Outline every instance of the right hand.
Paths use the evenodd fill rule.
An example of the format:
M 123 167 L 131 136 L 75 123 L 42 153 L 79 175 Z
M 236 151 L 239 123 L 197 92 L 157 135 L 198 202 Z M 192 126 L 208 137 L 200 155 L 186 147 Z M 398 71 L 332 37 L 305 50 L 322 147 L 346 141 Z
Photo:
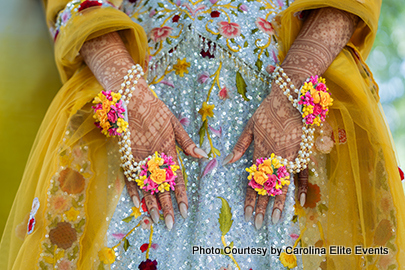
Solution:
M 138 82 L 137 87 L 127 107 L 128 111 L 129 129 L 131 133 L 131 138 L 132 154 L 136 163 L 143 160 L 157 151 L 173 157 L 173 161 L 178 165 L 176 146 L 176 140 L 186 154 L 196 158 L 208 157 L 206 153 L 201 149 L 196 147 L 196 145 L 188 135 L 179 121 L 162 101 L 155 97 L 149 89 L 144 79 L 142 77 Z M 174 212 L 171 198 L 170 191 L 159 192 L 153 195 L 149 192 L 142 190 L 145 200 L 147 208 L 154 222 L 158 224 L 159 216 L 157 200 L 159 200 L 162 208 L 167 228 L 171 231 L 174 221 Z M 180 212 L 184 219 L 187 217 L 188 202 L 184 180 L 181 171 L 178 169 L 177 174 L 176 183 L 174 191 Z M 140 199 L 136 182 L 126 180 L 126 185 L 129 193 L 136 207 L 139 207 Z

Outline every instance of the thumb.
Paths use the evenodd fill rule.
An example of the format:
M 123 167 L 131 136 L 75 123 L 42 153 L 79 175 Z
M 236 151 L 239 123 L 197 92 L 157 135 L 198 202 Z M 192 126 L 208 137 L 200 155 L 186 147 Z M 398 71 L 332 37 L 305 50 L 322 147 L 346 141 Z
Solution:
M 205 152 L 205 151 L 197 147 L 196 145 L 186 132 L 177 118 L 173 116 L 171 120 L 176 140 L 184 152 L 189 155 L 196 158 L 208 158 L 208 156 Z
M 240 159 L 243 155 L 252 142 L 253 140 L 253 131 L 254 125 L 253 118 L 251 118 L 248 122 L 246 126 L 234 147 L 232 153 L 231 153 L 224 159 L 222 164 L 223 166 L 227 164 L 232 163 Z

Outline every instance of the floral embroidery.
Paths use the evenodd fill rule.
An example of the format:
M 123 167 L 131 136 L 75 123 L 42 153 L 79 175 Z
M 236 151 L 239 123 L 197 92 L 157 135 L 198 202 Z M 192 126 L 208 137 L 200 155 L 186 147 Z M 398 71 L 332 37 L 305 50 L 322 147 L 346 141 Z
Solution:
M 175 70 L 176 75 L 179 75 L 180 77 L 184 77 L 184 73 L 189 73 L 188 68 L 190 67 L 190 63 L 187 62 L 185 57 L 183 60 L 177 59 L 177 64 L 173 65 L 173 69 Z
M 203 102 L 201 109 L 197 112 L 202 116 L 202 121 L 204 121 L 208 118 L 206 117 L 213 117 L 214 115 L 213 109 L 215 108 L 215 105 L 211 104 L 210 106 L 207 102 Z
M 229 90 L 227 87 L 223 87 L 219 92 L 218 95 L 220 99 L 225 100 L 229 98 L 230 97 Z
M 40 203 L 38 198 L 36 196 L 33 201 L 32 206 L 30 213 L 29 219 L 28 220 L 27 229 L 27 233 L 28 235 L 32 233 L 34 230 L 36 221 L 35 216 L 40 206 Z
M 219 30 L 220 34 L 225 37 L 228 38 L 234 38 L 238 37 L 241 33 L 241 27 L 236 23 L 229 23 L 225 21 L 221 22 L 218 22 Z
M 262 18 L 257 18 L 256 22 L 255 23 L 258 28 L 259 29 L 265 33 L 269 35 L 273 35 L 274 33 L 274 29 L 271 23 Z
M 67 24 L 70 19 L 79 14 L 80 15 L 82 11 L 88 8 L 93 7 L 111 7 L 116 8 L 113 4 L 108 1 L 104 0 L 74 0 L 69 2 L 63 10 L 59 12 L 54 26 L 50 28 L 50 32 L 56 42 L 58 35 L 63 29 Z
M 168 26 L 162 26 L 164 27 L 156 28 L 152 29 L 150 33 L 150 38 L 155 42 L 159 42 L 164 40 L 168 37 L 169 37 L 172 32 L 173 28 L 172 28 Z

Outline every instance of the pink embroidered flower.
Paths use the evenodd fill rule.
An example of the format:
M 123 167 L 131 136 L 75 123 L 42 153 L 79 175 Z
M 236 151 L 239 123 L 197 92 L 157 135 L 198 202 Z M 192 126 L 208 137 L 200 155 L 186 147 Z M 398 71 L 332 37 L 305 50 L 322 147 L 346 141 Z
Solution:
M 203 84 L 207 81 L 210 77 L 209 73 L 206 71 L 205 71 L 199 75 L 198 80 L 197 78 L 198 83 Z
M 115 233 L 111 235 L 118 240 L 122 240 L 125 236 L 125 234 L 123 233 Z
M 218 22 L 219 30 L 220 34 L 226 38 L 233 38 L 238 37 L 241 33 L 241 28 L 239 24 L 235 23 L 229 23 L 226 21 L 221 21 L 223 22 Z
M 243 4 L 239 6 L 239 10 L 247 12 L 248 11 L 248 7 L 245 5 Z
M 255 23 L 258 28 L 265 33 L 269 35 L 273 35 L 274 33 L 274 29 L 271 23 L 266 20 L 262 18 L 257 18 L 256 22 Z
M 145 230 L 150 230 L 152 223 L 152 222 L 151 218 L 150 218 L 146 216 L 144 216 L 141 221 L 140 224 L 141 222 L 141 228 Z
M 159 42 L 164 40 L 168 37 L 169 37 L 172 32 L 173 29 L 171 27 L 167 26 L 162 26 L 164 27 L 153 28 L 150 33 L 150 38 L 155 42 Z
M 219 129 L 215 129 L 210 125 L 209 124 L 209 128 L 211 132 L 219 137 L 223 136 L 222 135 L 222 128 L 220 125 Z
M 227 87 L 223 87 L 219 92 L 218 95 L 220 99 L 225 100 L 229 98 L 230 97 L 228 88 Z
M 190 124 L 190 120 L 185 116 L 184 116 L 181 114 L 180 113 L 179 120 L 179 121 L 182 125 L 186 127 Z
M 266 68 L 266 71 L 270 74 L 272 74 L 274 72 L 275 68 L 276 67 L 272 65 L 268 65 Z
M 324 136 L 320 137 L 319 136 L 315 142 L 315 145 L 318 151 L 324 154 L 326 154 L 330 153 L 334 145 L 334 143 L 330 137 Z
M 211 4 L 215 4 L 218 0 L 210 0 Z
M 292 233 L 294 234 L 290 234 L 290 237 L 294 240 L 298 239 L 299 237 L 299 235 Z
M 65 259 L 63 259 L 59 262 L 58 267 L 58 269 L 61 270 L 70 270 L 71 268 L 71 262 Z
M 169 79 L 165 80 L 167 79 L 161 81 L 159 82 L 163 84 L 171 87 L 174 88 L 174 86 L 173 82 Z
M 181 4 L 181 0 L 177 0 L 176 3 L 177 6 L 180 6 Z

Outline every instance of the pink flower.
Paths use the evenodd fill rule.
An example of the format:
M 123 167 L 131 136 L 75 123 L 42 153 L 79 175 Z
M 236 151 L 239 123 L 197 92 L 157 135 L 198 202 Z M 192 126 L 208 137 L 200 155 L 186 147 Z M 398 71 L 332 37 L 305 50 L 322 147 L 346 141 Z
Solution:
M 289 175 L 288 174 L 288 173 L 285 167 L 286 166 L 283 166 L 279 168 L 278 167 L 277 174 L 279 178 L 283 178 Z
M 256 22 L 255 23 L 258 28 L 265 33 L 269 35 L 273 35 L 274 33 L 274 29 L 271 23 L 266 20 L 262 18 L 257 18 Z
M 323 83 L 319 83 L 316 88 L 316 90 L 326 92 L 327 89 L 325 84 Z
M 159 42 L 164 40 L 168 37 L 169 37 L 172 32 L 173 29 L 171 27 L 167 26 L 165 26 L 161 27 L 153 28 L 150 33 L 150 38 L 155 42 Z
M 318 75 L 314 76 L 311 76 L 309 81 L 314 85 L 318 82 Z
M 263 186 L 259 184 L 253 179 L 247 184 L 250 186 L 254 189 L 257 188 L 261 189 L 262 187 Z
M 314 108 L 313 109 L 313 113 L 314 115 L 318 115 L 322 113 L 322 106 L 318 104 L 315 104 Z
M 209 73 L 206 71 L 204 71 L 204 72 L 200 74 L 197 80 L 200 84 L 204 84 L 210 77 Z
M 239 8 L 242 12 L 243 11 L 247 12 L 248 11 L 248 7 L 245 5 L 243 4 L 239 6 Z
M 67 12 L 63 14 L 62 17 L 62 23 L 66 23 L 69 19 L 70 17 L 70 13 L 67 13 Z
M 274 174 L 270 176 L 268 180 L 263 184 L 265 185 L 263 185 L 265 190 L 270 190 L 275 187 L 277 180 L 277 178 Z
M 186 127 L 189 126 L 190 122 L 190 120 L 186 117 L 181 114 L 180 113 L 179 120 L 179 121 L 182 125 Z
M 150 230 L 152 223 L 151 217 L 150 219 L 148 216 L 144 216 L 141 221 L 140 224 L 141 224 L 141 228 L 145 230 Z
M 173 82 L 168 79 L 169 80 L 163 80 L 159 82 L 163 84 L 171 87 L 174 88 L 174 86 Z
M 299 235 L 295 234 L 290 234 L 290 237 L 294 240 L 295 240 L 299 238 Z
M 210 0 L 211 4 L 215 4 L 218 0 Z
M 270 74 L 272 74 L 274 72 L 275 68 L 276 67 L 272 65 L 268 65 L 266 68 L 266 71 Z
M 71 269 L 71 262 L 65 259 L 63 259 L 59 262 L 58 267 L 58 269 L 63 270 L 67 270 Z
M 154 16 L 156 14 L 156 10 L 154 9 L 152 9 L 149 14 L 149 16 L 150 18 Z
M 222 135 L 222 127 L 220 126 L 218 130 L 213 128 L 210 124 L 209 127 L 209 128 L 211 132 L 219 137 L 223 136 Z
M 284 2 L 281 0 L 277 0 L 279 6 L 282 7 L 284 6 Z
M 116 112 L 112 109 L 108 112 L 107 117 L 108 115 L 108 120 L 113 123 L 115 123 L 117 121 L 117 117 Z
M 177 0 L 176 3 L 177 6 L 180 6 L 181 4 L 181 0 Z
M 230 97 L 228 88 L 227 87 L 223 87 L 219 92 L 218 95 L 220 99 L 225 100 L 229 98 Z
M 236 23 L 229 23 L 226 21 L 221 21 L 223 22 L 218 22 L 219 30 L 220 34 L 226 38 L 233 38 L 238 37 L 241 33 L 241 27 Z

